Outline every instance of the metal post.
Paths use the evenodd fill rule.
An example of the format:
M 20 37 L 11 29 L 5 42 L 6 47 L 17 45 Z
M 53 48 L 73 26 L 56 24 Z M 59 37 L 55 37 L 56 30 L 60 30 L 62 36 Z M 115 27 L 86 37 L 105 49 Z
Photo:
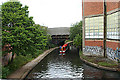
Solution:
M 103 10 L 104 14 L 104 57 L 106 57 L 106 39 L 107 31 L 106 33 L 107 25 L 107 19 L 106 6 L 106 0 L 104 0 L 104 6 L 103 4 L 104 12 Z
M 82 33 L 83 33 L 82 38 L 83 38 L 82 43 L 82 52 L 84 47 L 85 49 L 85 24 L 84 11 L 84 0 L 82 0 L 83 2 L 82 1 L 83 6 L 83 10 L 82 8 L 83 12 L 82 15 L 83 13 L 82 22 L 82 30 L 83 28 Z

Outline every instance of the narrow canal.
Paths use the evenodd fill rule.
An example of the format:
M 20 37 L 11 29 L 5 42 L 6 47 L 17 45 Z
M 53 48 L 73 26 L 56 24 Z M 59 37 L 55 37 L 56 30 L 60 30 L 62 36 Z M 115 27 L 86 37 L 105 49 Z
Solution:
M 59 55 L 59 49 L 57 49 L 53 51 L 42 60 L 36 67 L 32 70 L 31 71 L 26 77 L 26 79 L 31 79 L 35 78 L 33 79 L 46 78 L 44 79 L 49 78 L 71 78 L 75 79 L 76 77 L 76 79 L 80 78 L 86 80 L 90 79 L 91 78 L 96 80 L 97 79 L 102 80 L 106 78 L 113 79 L 113 78 L 120 79 L 120 73 L 108 71 L 98 69 L 85 64 L 81 61 L 77 52 L 76 48 L 72 48 L 72 50 L 70 50 L 65 54 L 67 55 L 63 56 Z

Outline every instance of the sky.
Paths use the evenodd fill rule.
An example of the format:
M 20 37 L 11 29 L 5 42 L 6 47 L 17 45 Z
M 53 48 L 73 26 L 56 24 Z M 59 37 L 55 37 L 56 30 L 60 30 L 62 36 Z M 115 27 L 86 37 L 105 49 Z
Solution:
M 49 28 L 58 27 L 71 27 L 71 25 L 82 20 L 82 5 L 81 1 L 83 0 L 18 0 L 24 5 L 30 6 L 29 7 L 29 16 L 33 16 L 33 20 L 35 21 L 35 24 L 38 24 L 49 27 Z M 0 0 L 0 4 L 3 4 L 1 3 L 5 2 L 10 0 Z

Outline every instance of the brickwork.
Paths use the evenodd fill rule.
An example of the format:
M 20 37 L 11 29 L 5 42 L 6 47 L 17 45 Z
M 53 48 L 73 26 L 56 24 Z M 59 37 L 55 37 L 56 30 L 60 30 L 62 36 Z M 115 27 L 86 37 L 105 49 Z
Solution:
M 85 21 L 85 47 L 83 47 L 83 52 L 87 55 L 102 55 L 104 51 L 103 52 L 104 45 L 103 41 L 103 37 L 99 36 L 97 35 L 101 35 L 103 36 L 103 32 L 105 31 L 101 31 L 105 28 L 103 28 L 103 24 L 102 23 L 104 22 L 102 17 L 104 17 L 100 15 L 103 14 L 103 3 L 102 1 L 98 1 L 98 3 L 97 0 L 96 1 L 95 3 L 93 0 L 92 2 L 85 0 L 84 5 L 84 17 L 85 17 L 83 21 Z M 107 19 L 107 40 L 106 44 L 107 50 L 106 48 L 107 56 L 107 57 L 115 61 L 120 61 L 120 42 L 119 39 L 120 41 L 119 33 L 120 35 L 119 31 L 120 29 L 119 26 L 120 28 L 118 21 L 120 17 L 119 16 L 119 11 L 116 12 L 117 9 L 120 8 L 120 4 L 120 0 L 119 1 L 119 2 L 110 2 L 110 0 L 106 0 L 108 1 L 107 4 L 107 12 L 109 12 L 109 14 L 107 13 L 108 14 Z M 112 13 L 113 12 L 115 13 Z M 92 16 L 93 15 L 95 16 Z
M 101 40 L 102 41 L 98 40 L 93 41 L 95 40 L 86 40 L 85 43 L 85 48 L 83 49 L 84 55 L 92 55 L 99 56 L 103 56 L 103 51 L 104 53 L 103 46 L 103 41 Z M 120 42 L 118 41 L 114 42 L 116 41 L 107 41 L 107 50 L 106 48 L 107 56 L 108 58 L 117 62 L 120 60 Z
M 107 2 L 107 12 L 111 11 L 112 10 L 116 9 L 120 7 L 119 5 L 120 5 L 118 2 Z
M 119 42 L 115 42 L 107 41 L 106 43 L 107 45 L 106 46 L 113 49 L 114 50 L 118 49 L 116 48 L 118 47 L 120 47 L 119 44 L 120 46 L 120 43 Z
M 94 15 L 98 14 L 102 14 L 103 12 L 103 2 L 84 2 L 84 16 Z
M 94 15 L 99 14 L 103 14 L 103 2 L 102 1 L 100 2 L 101 1 L 97 2 L 89 2 L 91 1 L 87 2 L 88 1 L 84 2 L 84 16 Z M 107 12 L 108 12 L 115 9 L 120 8 L 120 2 L 107 2 Z M 110 0 L 106 0 L 108 1 Z
M 103 41 L 101 40 L 86 40 L 85 42 L 85 46 L 96 46 L 103 47 Z M 112 48 L 114 50 L 116 50 L 118 46 L 119 48 L 120 46 L 120 42 L 116 42 L 108 41 L 106 42 L 107 46 L 107 47 Z
M 97 46 L 101 47 L 102 46 L 103 48 L 103 40 L 86 40 L 85 42 L 85 46 Z

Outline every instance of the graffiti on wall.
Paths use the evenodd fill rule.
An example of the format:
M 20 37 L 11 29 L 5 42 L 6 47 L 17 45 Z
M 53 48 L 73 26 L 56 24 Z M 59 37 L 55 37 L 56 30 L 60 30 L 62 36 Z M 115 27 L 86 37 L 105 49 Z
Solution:
M 120 62 L 120 48 L 118 48 L 115 50 L 114 50 L 111 48 L 107 48 L 107 57 L 113 60 L 118 62 L 119 60 Z
M 103 52 L 104 52 L 102 48 L 103 47 L 93 46 L 86 46 L 83 50 L 84 54 L 91 55 L 99 55 L 103 56 Z M 116 48 L 116 50 L 111 49 L 113 48 L 108 48 L 107 46 L 107 56 L 108 58 L 118 62 L 119 60 L 120 62 L 120 48 Z
M 85 54 L 96 55 L 101 55 L 102 56 L 103 55 L 103 51 L 102 47 L 94 46 L 86 46 L 83 50 Z

